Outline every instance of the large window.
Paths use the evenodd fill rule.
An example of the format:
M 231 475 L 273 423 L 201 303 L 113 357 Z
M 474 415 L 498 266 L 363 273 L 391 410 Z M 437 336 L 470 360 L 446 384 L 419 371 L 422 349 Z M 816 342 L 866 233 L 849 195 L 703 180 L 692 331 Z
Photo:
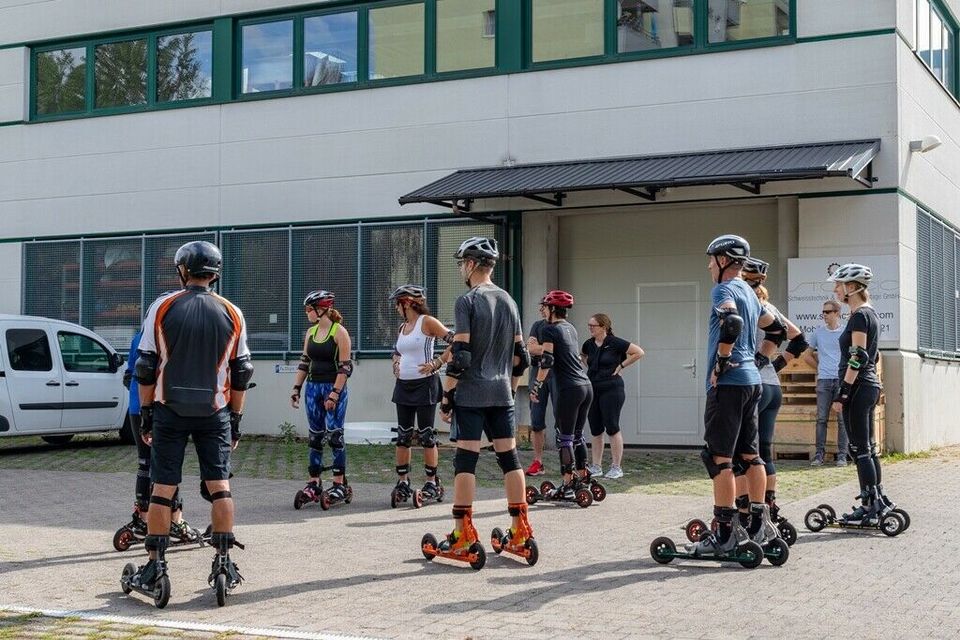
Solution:
M 618 0 L 617 37 L 617 51 L 622 53 L 689 46 L 694 45 L 694 0 Z
M 918 263 L 917 281 L 918 291 L 918 346 L 920 351 L 931 355 L 960 356 L 960 345 L 958 341 L 958 292 L 960 288 L 958 269 L 960 265 L 960 235 L 956 229 L 945 224 L 924 210 L 917 208 Z
M 158 102 L 168 102 L 212 97 L 212 31 L 197 31 L 162 36 L 157 38 L 156 45 L 157 74 L 156 87 Z
M 531 0 L 532 16 L 532 62 L 538 62 L 598 56 L 604 54 L 604 0 Z
M 308 324 L 301 304 L 309 292 L 318 289 L 331 290 L 358 352 L 390 353 L 399 319 L 386 298 L 398 284 L 420 283 L 428 288 L 428 300 L 438 318 L 452 327 L 454 300 L 464 289 L 452 256 L 462 240 L 474 235 L 494 236 L 504 247 L 505 235 L 502 225 L 456 220 L 419 220 L 411 222 L 381 222 L 307 227 L 262 229 L 86 240 L 41 241 L 24 243 L 25 287 L 23 301 L 24 313 L 74 321 L 91 328 L 121 351 L 127 350 L 147 308 L 161 293 L 180 287 L 173 264 L 176 249 L 187 241 L 204 240 L 218 243 L 224 255 L 223 275 L 217 287 L 245 313 L 250 349 L 257 354 L 299 353 Z M 496 282 L 504 287 L 509 266 L 504 262 L 494 272 Z
M 373 9 L 369 10 L 369 76 L 371 80 L 420 75 L 424 73 L 425 55 L 425 37 L 424 4 L 418 3 Z
M 59 331 L 57 336 L 64 368 L 67 372 L 84 373 L 106 373 L 111 371 L 111 357 L 109 351 L 98 342 L 87 336 L 71 332 Z
M 490 67 L 495 65 L 495 0 L 437 0 L 436 60 L 437 72 L 443 72 Z
M 306 18 L 303 22 L 304 38 L 304 53 L 303 86 L 310 87 L 353 82 L 357 82 L 358 58 L 358 12 L 348 12 Z
M 81 47 L 54 50 L 38 53 L 36 59 L 36 79 L 35 96 L 37 113 L 41 115 L 70 113 L 83 111 L 86 107 L 86 49 Z
M 245 25 L 242 29 L 241 80 L 241 93 L 250 93 L 290 89 L 293 85 L 293 20 L 288 20 Z
M 12 369 L 19 371 L 50 371 L 53 367 L 51 352 L 46 332 L 42 329 L 11 329 L 6 331 L 6 339 L 8 355 Z
M 952 94 L 956 95 L 956 84 L 955 69 L 956 41 L 958 30 L 955 22 L 943 6 L 929 0 L 916 0 L 917 15 L 916 20 L 916 53 L 931 72 Z
M 95 69 L 95 108 L 119 107 L 145 104 L 147 100 L 147 42 L 144 38 L 98 45 L 94 47 Z
M 747 40 L 789 35 L 790 23 L 790 0 L 709 0 L 707 11 L 708 19 L 708 42 L 713 43 Z

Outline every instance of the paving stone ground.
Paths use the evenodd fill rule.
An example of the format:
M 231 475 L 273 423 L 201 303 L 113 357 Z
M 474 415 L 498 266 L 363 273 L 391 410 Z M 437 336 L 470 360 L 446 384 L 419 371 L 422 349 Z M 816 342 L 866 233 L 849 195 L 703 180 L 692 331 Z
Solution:
M 737 566 L 685 561 L 660 566 L 649 557 L 649 543 L 660 534 L 683 540 L 681 526 L 688 518 L 706 516 L 711 506 L 703 497 L 615 494 L 587 509 L 540 504 L 530 510 L 542 556 L 535 568 L 492 554 L 481 572 L 422 560 L 418 540 L 428 530 L 440 536 L 450 529 L 449 502 L 414 510 L 408 506 L 390 510 L 386 485 L 356 485 L 354 503 L 322 512 L 314 504 L 296 512 L 291 504 L 299 482 L 236 478 L 238 538 L 248 546 L 234 556 L 247 580 L 219 609 L 205 580 L 212 555 L 211 549 L 179 549 L 169 554 L 173 594 L 168 608 L 158 612 L 145 597 L 121 594 L 117 580 L 126 561 L 142 562 L 143 550 L 113 551 L 110 538 L 128 514 L 133 475 L 0 469 L 0 608 L 16 606 L 138 618 L 143 625 L 162 620 L 390 638 L 604 638 L 769 638 L 773 637 L 950 638 L 960 637 L 960 539 L 954 532 L 949 506 L 960 503 L 960 454 L 956 449 L 886 467 L 885 482 L 889 494 L 911 513 L 912 529 L 898 537 L 844 531 L 806 532 L 801 523 L 806 510 L 824 501 L 846 510 L 858 489 L 849 483 L 782 506 L 802 535 L 785 566 L 745 570 Z M 480 491 L 475 519 L 482 534 L 509 523 L 503 499 L 497 491 Z M 185 481 L 188 520 L 206 525 L 206 505 L 196 495 L 197 478 Z M 64 636 L 96 637 L 60 626 Z M 179 637 L 227 637 L 184 631 Z

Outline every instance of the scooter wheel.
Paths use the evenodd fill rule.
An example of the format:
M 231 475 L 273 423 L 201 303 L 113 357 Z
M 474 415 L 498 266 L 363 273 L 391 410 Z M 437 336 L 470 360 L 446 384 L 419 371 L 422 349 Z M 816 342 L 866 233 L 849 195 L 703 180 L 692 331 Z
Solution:
M 321 494 L 319 502 L 322 510 L 326 511 L 330 509 L 332 503 L 328 493 L 324 490 Z
M 593 496 L 593 499 L 597 502 L 602 502 L 607 495 L 607 490 L 600 484 L 595 482 L 590 485 L 590 490 Z
M 653 560 L 660 564 L 669 564 L 673 559 L 676 552 L 676 546 L 672 539 L 665 537 L 658 537 L 650 544 L 650 553 Z
M 586 508 L 590 506 L 594 501 L 592 493 L 587 489 L 579 489 L 575 494 L 575 499 L 577 504 L 582 508 Z
M 443 501 L 444 497 L 444 488 L 441 484 L 439 487 L 438 485 L 438 492 L 436 498 L 436 500 L 438 503 Z
M 826 515 L 827 515 L 830 521 L 835 521 L 837 518 L 836 513 L 833 507 L 827 504 L 819 504 L 816 508 L 822 511 Z
M 904 510 L 900 508 L 896 508 L 891 511 L 898 515 L 902 518 L 904 522 L 904 526 L 903 531 L 905 532 L 910 526 L 911 521 L 908 513 Z
M 526 501 L 528 505 L 532 505 L 536 503 L 540 498 L 540 494 L 536 488 L 527 486 L 525 494 Z
M 539 490 L 541 496 L 546 496 L 550 492 L 554 491 L 556 487 L 552 482 L 548 481 L 544 481 L 540 486 Z
M 798 538 L 798 533 L 795 527 L 789 522 L 784 520 L 777 524 L 778 530 L 782 539 L 786 542 L 788 546 L 793 546 Z
M 396 489 L 391 491 L 390 498 L 390 504 L 391 508 L 396 508 L 399 502 L 397 493 Z
M 226 601 L 227 585 L 226 586 L 227 578 L 225 574 L 221 573 L 216 576 L 214 585 L 216 596 L 217 604 L 221 607 L 225 605 Z
M 499 528 L 494 528 L 491 533 L 491 546 L 493 550 L 496 554 L 500 554 L 503 548 L 503 544 L 504 532 Z
M 891 512 L 882 518 L 879 524 L 880 529 L 886 536 L 895 537 L 904 531 L 906 527 L 904 519 L 899 514 Z
M 422 492 L 419 490 L 415 490 L 412 495 L 412 504 L 415 509 L 420 509 L 423 505 L 424 501 L 423 500 Z
M 129 579 L 137 572 L 137 566 L 132 563 L 127 563 L 123 569 L 120 583 L 121 585 L 121 589 L 124 594 L 129 594 L 132 590 L 129 584 Z
M 436 538 L 433 534 L 427 533 L 421 538 L 421 550 L 425 559 L 431 562 L 435 556 L 433 553 L 428 553 L 426 549 L 428 548 L 436 551 L 438 547 L 438 543 Z
M 478 570 L 482 569 L 486 561 L 486 555 L 485 550 L 479 542 L 475 542 L 469 547 L 469 552 L 476 555 L 476 559 L 470 563 L 471 568 Z
M 536 564 L 539 558 L 539 553 L 536 541 L 532 538 L 528 538 L 524 545 L 528 553 L 527 552 L 526 560 L 529 566 L 532 566 Z
M 346 488 L 346 494 L 344 499 L 344 503 L 349 505 L 352 501 L 353 497 L 353 491 L 352 487 L 348 485 Z
M 828 520 L 828 516 L 824 512 L 817 508 L 814 508 L 807 512 L 804 518 L 804 523 L 808 530 L 815 533 L 821 531 L 827 526 Z
M 776 538 L 769 542 L 764 550 L 767 560 L 774 566 L 781 566 L 789 559 L 789 545 L 782 539 Z
M 171 587 L 169 578 L 167 575 L 163 575 L 158 579 L 154 589 L 154 600 L 155 606 L 159 609 L 164 609 L 169 601 L 171 593 Z
M 113 545 L 116 550 L 121 552 L 126 551 L 130 548 L 131 544 L 134 540 L 133 534 L 125 527 L 123 527 L 116 532 L 113 538 Z
M 737 552 L 741 566 L 745 568 L 752 569 L 758 567 L 762 562 L 764 558 L 764 553 L 762 547 L 757 543 L 753 541 L 748 541 L 738 547 Z
M 684 529 L 688 541 L 693 542 L 698 542 L 701 536 L 708 531 L 707 525 L 702 519 L 694 519 L 687 523 Z
M 303 491 L 299 490 L 296 495 L 294 501 L 294 506 L 295 510 L 300 510 L 305 502 L 306 502 L 306 498 Z

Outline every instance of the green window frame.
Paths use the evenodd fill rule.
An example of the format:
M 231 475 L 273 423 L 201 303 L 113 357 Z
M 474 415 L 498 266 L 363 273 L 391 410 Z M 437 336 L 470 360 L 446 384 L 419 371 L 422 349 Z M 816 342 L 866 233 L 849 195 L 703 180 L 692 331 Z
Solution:
M 940 0 L 913 0 L 913 7 L 915 16 L 914 53 L 936 80 L 955 98 L 960 98 L 960 56 L 958 56 L 958 38 L 960 38 L 960 24 L 946 5 Z M 921 34 L 925 34 L 925 50 L 921 41 Z M 939 26 L 939 33 L 933 33 L 933 26 Z

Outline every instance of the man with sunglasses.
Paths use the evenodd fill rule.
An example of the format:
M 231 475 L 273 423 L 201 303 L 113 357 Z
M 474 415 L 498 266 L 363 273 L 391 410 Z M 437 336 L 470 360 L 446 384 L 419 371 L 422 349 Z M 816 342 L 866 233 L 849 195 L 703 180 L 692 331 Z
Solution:
M 817 369 L 816 393 L 817 397 L 816 452 L 810 466 L 821 466 L 824 461 L 828 420 L 832 401 L 840 384 L 838 373 L 841 356 L 839 342 L 839 338 L 844 330 L 844 325 L 840 323 L 840 304 L 833 300 L 823 302 L 822 308 L 823 326 L 817 327 L 810 337 L 808 350 L 803 354 L 804 362 Z M 848 436 L 844 426 L 842 416 L 838 413 L 838 446 L 836 458 L 836 466 L 847 466 Z

